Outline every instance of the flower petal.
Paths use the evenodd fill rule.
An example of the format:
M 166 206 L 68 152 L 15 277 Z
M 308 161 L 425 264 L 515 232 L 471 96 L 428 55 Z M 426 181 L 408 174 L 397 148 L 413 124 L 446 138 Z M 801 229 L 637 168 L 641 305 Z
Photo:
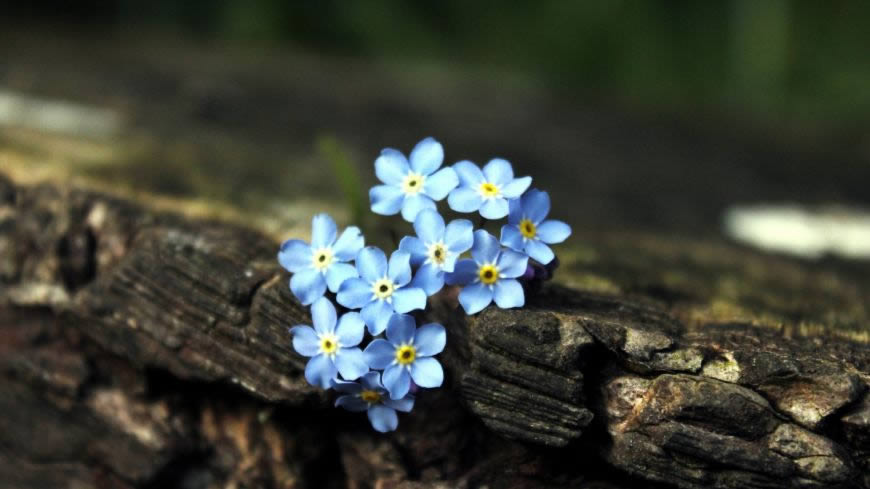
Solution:
M 404 178 L 409 173 L 409 165 L 407 159 L 400 151 L 390 148 L 385 148 L 375 162 L 375 173 L 379 180 L 388 185 L 396 186 L 401 184 Z
M 384 331 L 390 318 L 394 312 L 392 305 L 383 300 L 376 300 L 363 307 L 360 312 L 368 328 L 369 332 L 373 335 L 378 335 Z
M 551 244 L 561 243 L 571 235 L 571 228 L 566 223 L 555 220 L 549 220 L 543 222 L 538 228 L 538 235 L 541 240 L 546 243 Z
M 394 215 L 400 212 L 406 195 L 398 187 L 386 185 L 379 185 L 371 188 L 369 194 L 371 205 L 371 209 L 374 213 L 382 215 Z
M 424 193 L 434 200 L 439 201 L 445 198 L 449 192 L 456 188 L 459 184 L 459 179 L 454 169 L 449 167 L 442 169 L 427 177 L 424 183 Z
M 477 277 L 478 264 L 474 260 L 470 259 L 461 259 L 456 264 L 452 273 L 447 273 L 445 276 L 445 282 L 449 285 L 465 285 L 474 281 Z
M 407 369 L 397 364 L 395 364 L 386 368 L 383 373 L 382 378 L 385 387 L 389 393 L 391 399 L 400 399 L 406 396 L 410 389 L 410 376 Z
M 319 341 L 314 329 L 306 325 L 296 326 L 289 329 L 292 336 L 292 343 L 295 351 L 301 355 L 308 357 L 315 356 L 319 350 Z
M 391 343 L 384 339 L 378 338 L 370 342 L 363 352 L 364 358 L 369 367 L 373 369 L 384 369 L 393 363 L 396 357 L 395 348 Z
M 409 395 L 397 400 L 389 399 L 383 399 L 382 402 L 385 406 L 389 407 L 401 412 L 409 412 L 413 409 L 414 403 L 414 397 Z
M 436 388 L 442 385 L 444 377 L 444 373 L 441 365 L 435 358 L 429 357 L 423 357 L 415 360 L 411 366 L 410 375 L 413 380 L 418 386 L 426 388 Z
M 494 291 L 494 298 L 496 303 L 499 307 L 504 309 L 511 308 L 520 307 L 524 305 L 524 292 L 522 287 L 516 279 L 504 279 L 499 281 L 495 284 Z
M 528 188 L 531 184 L 532 180 L 531 176 L 526 176 L 515 179 L 509 183 L 501 187 L 501 195 L 508 199 L 514 199 L 520 197 Z
M 469 285 L 462 289 L 459 295 L 459 300 L 467 314 L 471 315 L 481 311 L 492 302 L 493 292 L 489 287 L 481 283 L 477 283 Z
M 337 233 L 336 223 L 328 214 L 322 213 L 315 215 L 312 219 L 312 239 L 311 243 L 313 248 L 317 249 L 331 246 L 335 241 Z
M 448 196 L 448 206 L 453 210 L 459 212 L 474 212 L 479 209 L 483 201 L 482 197 L 478 191 L 469 187 L 464 186 L 454 189 Z
M 544 265 L 549 264 L 555 256 L 551 248 L 539 240 L 530 240 L 525 245 L 525 251 L 529 257 Z
M 335 365 L 341 377 L 347 380 L 356 380 L 369 371 L 369 367 L 365 359 L 362 351 L 358 348 L 342 348 L 339 353 L 335 356 Z
M 455 171 L 459 179 L 461 186 L 465 186 L 477 188 L 482 183 L 485 181 L 484 175 L 479 167 L 470 161 L 464 160 L 453 165 L 452 167 Z
M 500 243 L 505 246 L 516 251 L 522 251 L 524 248 L 523 236 L 517 225 L 507 224 L 502 226 L 501 233 Z
M 454 253 L 460 254 L 470 249 L 473 244 L 473 225 L 471 221 L 466 219 L 456 219 L 447 224 L 444 233 L 444 241 L 449 250 Z
M 338 322 L 335 333 L 338 337 L 340 344 L 344 347 L 353 347 L 359 344 L 362 340 L 365 329 L 365 324 L 359 312 L 351 311 L 342 315 Z
M 386 336 L 389 342 L 395 345 L 408 344 L 413 340 L 416 330 L 416 321 L 412 316 L 405 314 L 394 314 L 389 321 L 386 330 Z
M 326 279 L 329 290 L 334 293 L 338 292 L 343 282 L 349 279 L 358 277 L 358 273 L 356 267 L 348 263 L 334 263 L 327 269 Z
M 509 250 L 503 250 L 499 256 L 497 263 L 497 266 L 502 277 L 515 278 L 520 276 L 525 273 L 528 263 L 528 258 L 525 254 Z
M 474 244 L 471 250 L 472 258 L 478 263 L 491 263 L 495 261 L 499 254 L 501 247 L 498 240 L 485 230 L 480 229 L 474 232 Z
M 509 207 L 507 200 L 503 198 L 497 197 L 490 199 L 484 200 L 480 208 L 480 213 L 484 218 L 492 220 L 501 219 L 508 215 Z
M 387 276 L 394 282 L 397 287 L 401 287 L 407 284 L 412 278 L 409 253 L 401 250 L 396 250 L 391 254 L 388 265 L 388 271 Z
M 547 192 L 536 189 L 530 189 L 521 197 L 521 214 L 532 221 L 535 225 L 539 225 L 546 217 L 550 211 L 550 198 Z
M 309 305 L 319 298 L 325 293 L 327 286 L 325 279 L 319 271 L 312 268 L 309 268 L 294 274 L 290 281 L 290 289 L 303 305 Z
M 442 241 L 444 237 L 445 229 L 445 221 L 437 211 L 427 209 L 419 213 L 416 218 L 413 225 L 418 237 L 422 240 L 424 244 L 429 244 Z
M 319 334 L 334 333 L 337 320 L 337 315 L 335 307 L 329 299 L 321 297 L 312 304 L 311 309 L 311 313 L 314 329 Z
M 367 415 L 372 426 L 376 431 L 384 433 L 395 431 L 398 425 L 398 417 L 396 411 L 393 409 L 384 405 L 373 405 L 367 410 Z
M 439 168 L 443 162 L 444 155 L 443 146 L 432 137 L 427 137 L 416 144 L 410 154 L 410 166 L 416 173 L 424 175 L 429 175 Z
M 430 197 L 421 194 L 417 194 L 406 197 L 402 206 L 401 211 L 403 219 L 409 222 L 414 222 L 415 219 L 419 212 L 425 209 L 436 209 L 436 205 Z
M 333 383 L 333 388 L 338 392 L 349 394 L 358 394 L 363 390 L 363 386 L 357 382 L 337 380 Z
M 371 284 L 360 278 L 351 278 L 343 282 L 340 287 L 336 298 L 338 303 L 347 308 L 352 309 L 359 309 L 365 306 L 371 302 L 373 298 L 373 294 L 371 288 Z
M 304 375 L 307 381 L 312 385 L 326 389 L 330 388 L 337 374 L 337 370 L 331 359 L 329 359 L 326 355 L 320 354 L 311 358 L 307 364 L 305 370 Z
M 278 254 L 278 260 L 281 265 L 290 272 L 296 273 L 312 265 L 312 250 L 310 246 L 303 241 L 296 239 L 290 239 L 283 243 Z
M 379 248 L 372 246 L 367 246 L 360 251 L 356 259 L 356 264 L 360 277 L 369 283 L 373 283 L 387 275 L 387 259 L 385 253 Z
M 418 356 L 432 356 L 442 352 L 446 344 L 446 330 L 441 324 L 435 323 L 430 323 L 420 327 L 415 333 L 414 342 Z
M 365 240 L 359 228 L 355 226 L 350 226 L 345 229 L 333 246 L 333 251 L 336 257 L 343 261 L 349 261 L 354 259 L 363 247 Z
M 427 297 L 426 293 L 422 288 L 412 287 L 405 287 L 398 290 L 393 293 L 393 307 L 396 312 L 404 314 L 414 310 L 420 310 L 425 309 Z
M 444 285 L 444 273 L 437 265 L 431 264 L 425 264 L 418 269 L 409 287 L 422 289 L 428 297 L 441 290 Z
M 362 376 L 359 380 L 363 388 L 371 390 L 383 391 L 384 389 L 382 385 L 380 380 L 381 376 L 380 372 L 374 371 L 370 371 Z
M 500 158 L 496 158 L 491 160 L 484 166 L 482 171 L 486 179 L 486 180 L 499 186 L 507 185 L 514 177 L 512 166 L 508 161 Z
M 426 260 L 427 249 L 420 239 L 414 236 L 404 236 L 399 243 L 399 249 L 404 251 L 410 254 L 410 263 L 414 266 L 418 266 Z
M 368 410 L 369 404 L 357 396 L 355 395 L 344 395 L 337 398 L 335 403 L 335 407 L 342 407 L 347 410 L 353 412 L 360 412 Z
M 523 211 L 521 201 L 520 199 L 508 199 L 509 208 L 508 219 L 508 224 L 513 225 L 519 225 L 523 217 Z

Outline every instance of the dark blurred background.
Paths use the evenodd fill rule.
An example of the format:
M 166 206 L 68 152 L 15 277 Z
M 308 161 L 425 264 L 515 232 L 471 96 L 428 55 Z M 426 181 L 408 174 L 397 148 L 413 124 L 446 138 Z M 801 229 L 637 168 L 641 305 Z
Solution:
M 304 224 L 314 209 L 327 208 L 344 220 L 361 219 L 358 200 L 373 181 L 372 162 L 382 146 L 408 151 L 417 140 L 432 134 L 445 145 L 448 164 L 467 157 L 479 163 L 501 155 L 554 195 L 554 209 L 576 226 L 594 230 L 626 228 L 695 235 L 718 235 L 725 211 L 735 204 L 779 203 L 859 209 L 870 203 L 870 1 L 733 0 L 716 2 L 648 1 L 409 2 L 397 0 L 287 2 L 275 0 L 168 1 L 90 1 L 80 2 L 45 1 L 5 3 L 0 22 L 0 90 L 7 108 L 0 111 L 0 143 L 4 165 L 27 178 L 58 175 L 192 206 L 205 212 L 237 213 L 280 235 Z

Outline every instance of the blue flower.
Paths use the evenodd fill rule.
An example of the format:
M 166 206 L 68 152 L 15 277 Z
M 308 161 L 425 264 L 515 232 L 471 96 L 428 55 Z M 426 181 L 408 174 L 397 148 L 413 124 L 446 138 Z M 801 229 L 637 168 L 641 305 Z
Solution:
M 293 337 L 292 341 L 294 349 L 300 354 L 311 358 L 305 367 L 305 378 L 310 384 L 324 388 L 330 388 L 338 372 L 345 380 L 355 380 L 370 370 L 361 350 L 357 347 L 363 338 L 365 326 L 359 313 L 349 312 L 345 314 L 337 321 L 336 309 L 328 299 L 322 297 L 314 302 L 311 308 L 313 327 L 305 325 L 292 327 L 290 331 Z
M 419 267 L 411 283 L 412 286 L 420 287 L 430 296 L 443 288 L 445 272 L 452 272 L 456 261 L 459 255 L 471 248 L 473 241 L 473 226 L 470 221 L 463 219 L 451 221 L 446 227 L 444 220 L 436 211 L 427 209 L 418 214 L 414 222 L 417 237 L 407 236 L 402 239 L 399 245 L 399 249 L 410 253 L 412 265 Z
M 302 240 L 294 239 L 288 240 L 283 243 L 278 254 L 278 260 L 281 265 L 293 274 L 290 283 L 290 289 L 303 305 L 309 305 L 322 296 L 328 285 L 329 291 L 336 292 L 344 281 L 357 275 L 355 267 L 345 262 L 353 260 L 364 245 L 364 239 L 357 227 L 349 227 L 336 239 L 337 231 L 335 222 L 328 214 L 318 214 L 312 218 L 312 241 L 310 246 Z
M 423 289 L 408 285 L 412 277 L 409 253 L 399 250 L 393 252 L 388 263 L 384 251 L 372 246 L 361 249 L 355 261 L 360 278 L 352 278 L 344 282 L 338 292 L 337 301 L 342 305 L 350 309 L 362 309 L 361 314 L 372 335 L 380 334 L 386 328 L 388 320 L 394 312 L 403 313 L 425 308 L 427 296 Z
M 446 282 L 451 285 L 466 285 L 459 295 L 459 300 L 468 315 L 474 314 L 482 310 L 494 300 L 499 307 L 504 308 L 520 307 L 524 305 L 524 291 L 517 279 L 526 272 L 528 257 L 523 254 L 501 247 L 497 239 L 485 230 L 477 230 L 474 234 L 474 243 L 471 251 L 472 259 L 464 259 L 457 262 L 454 272 L 446 275 Z
M 474 212 L 479 210 L 482 217 L 489 219 L 499 219 L 508 215 L 509 210 L 508 199 L 519 198 L 531 183 L 532 179 L 528 176 L 515 179 L 511 165 L 506 160 L 497 158 L 489 161 L 482 170 L 470 161 L 460 161 L 453 166 L 460 180 L 460 186 L 451 191 L 448 197 L 448 203 L 451 209 L 460 212 Z
M 460 183 L 453 168 L 446 168 L 436 171 L 442 165 L 444 154 L 441 144 L 430 137 L 421 141 L 415 146 L 410 155 L 410 164 L 402 153 L 392 148 L 384 149 L 375 162 L 376 176 L 385 185 L 377 185 L 370 190 L 371 210 L 380 215 L 395 215 L 401 210 L 402 217 L 409 222 L 413 222 L 419 212 L 424 209 L 436 209 L 435 202 L 443 199 Z
M 544 265 L 550 263 L 555 256 L 548 244 L 562 243 L 571 233 L 571 228 L 563 222 L 555 220 L 545 220 L 550 210 L 550 199 L 547 192 L 532 189 L 523 195 L 520 200 L 514 200 L 510 202 L 510 210 L 508 223 L 501 228 L 501 243 L 514 250 L 526 253 L 531 258 Z
M 369 366 L 375 369 L 384 369 L 382 378 L 384 387 L 389 391 L 391 399 L 400 399 L 406 396 L 410 389 L 411 379 L 419 387 L 432 388 L 441 386 L 444 374 L 440 363 L 432 357 L 442 351 L 446 343 L 446 333 L 444 327 L 436 323 L 427 324 L 417 329 L 414 318 L 404 314 L 395 314 L 390 318 L 386 331 L 386 339 L 375 339 L 364 349 L 364 356 Z
M 366 411 L 373 428 L 380 432 L 394 431 L 398 425 L 398 418 L 395 411 L 410 412 L 414 404 L 414 397 L 409 394 L 397 400 L 391 399 L 381 382 L 379 372 L 371 371 L 359 378 L 359 382 L 350 382 L 336 381 L 334 385 L 335 390 L 346 394 L 336 398 L 335 407 L 340 406 L 352 412 L 359 412 Z

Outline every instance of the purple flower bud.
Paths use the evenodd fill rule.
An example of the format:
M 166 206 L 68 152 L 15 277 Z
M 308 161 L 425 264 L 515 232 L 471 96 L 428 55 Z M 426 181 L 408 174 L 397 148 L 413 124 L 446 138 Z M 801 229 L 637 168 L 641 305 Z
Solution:
M 522 276 L 521 279 L 526 281 L 531 280 L 536 277 L 536 271 L 534 267 L 530 262 L 527 266 L 526 270 Z

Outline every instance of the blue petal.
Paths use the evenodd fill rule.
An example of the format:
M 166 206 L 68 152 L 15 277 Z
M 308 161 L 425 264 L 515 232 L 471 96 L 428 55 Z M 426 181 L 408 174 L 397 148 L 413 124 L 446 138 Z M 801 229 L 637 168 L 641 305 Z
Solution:
M 361 314 L 368 328 L 369 332 L 373 335 L 377 335 L 384 331 L 390 318 L 394 314 L 393 306 L 382 300 L 375 300 L 361 309 Z
M 311 244 L 314 249 L 329 247 L 335 242 L 337 232 L 336 223 L 328 214 L 323 213 L 314 216 L 312 220 L 312 240 Z
M 544 220 L 549 213 L 551 204 L 548 193 L 537 189 L 531 189 L 523 195 L 521 201 L 521 214 L 532 221 L 537 226 Z
M 444 284 L 444 278 L 445 274 L 438 266 L 431 264 L 424 264 L 415 274 L 410 286 L 422 289 L 426 295 L 430 296 L 440 291 Z
M 384 389 L 381 383 L 380 379 L 381 375 L 380 372 L 374 371 L 370 371 L 361 377 L 359 380 L 362 386 L 366 389 L 372 390 L 383 391 Z
M 365 359 L 362 351 L 358 348 L 342 348 L 335 357 L 335 366 L 342 377 L 346 380 L 355 380 L 369 371 L 369 367 Z
M 508 202 L 509 206 L 508 223 L 509 224 L 517 226 L 519 225 L 523 217 L 523 211 L 522 204 L 520 199 L 509 199 Z
M 396 186 L 401 184 L 404 178 L 409 173 L 409 167 L 406 157 L 400 152 L 391 148 L 385 148 L 375 162 L 375 173 L 379 180 L 388 185 Z
M 311 313 L 314 329 L 319 334 L 334 333 L 337 319 L 336 309 L 330 300 L 322 296 L 311 305 Z
M 386 331 L 386 336 L 390 343 L 394 345 L 408 344 L 413 340 L 416 329 L 416 321 L 412 316 L 405 314 L 395 314 L 390 319 Z
M 333 251 L 336 257 L 342 261 L 349 261 L 354 259 L 363 247 L 365 241 L 360 229 L 354 226 L 350 226 L 343 231 L 333 246 Z
M 473 163 L 467 160 L 463 160 L 454 164 L 452 168 L 454 169 L 459 179 L 461 187 L 462 186 L 477 188 L 485 181 L 485 177 L 479 167 Z
M 401 209 L 401 213 L 404 220 L 410 222 L 414 221 L 419 212 L 426 209 L 436 209 L 436 205 L 430 197 L 421 194 L 417 194 L 406 197 Z
M 571 228 L 563 222 L 554 220 L 549 220 L 544 222 L 537 228 L 538 236 L 544 243 L 552 244 L 561 243 L 571 235 Z
M 502 227 L 500 240 L 501 244 L 510 248 L 516 251 L 522 251 L 524 248 L 524 239 L 521 232 L 516 225 L 511 224 L 507 224 Z
M 320 354 L 310 359 L 306 366 L 304 374 L 307 381 L 312 385 L 327 389 L 331 387 L 333 379 L 335 379 L 337 372 L 336 368 L 332 361 L 326 355 Z
M 368 246 L 361 250 L 356 259 L 356 264 L 360 277 L 369 283 L 373 283 L 387 275 L 387 259 L 385 253 L 379 248 L 372 246 Z
M 494 287 L 494 298 L 497 305 L 502 309 L 520 307 L 524 305 L 524 292 L 522 287 L 516 279 L 504 279 L 498 281 Z
M 467 314 L 471 315 L 481 311 L 492 302 L 493 291 L 489 287 L 481 283 L 477 283 L 469 285 L 462 289 L 459 295 L 459 300 Z
M 549 246 L 538 240 L 530 240 L 525 245 L 525 251 L 529 257 L 544 265 L 549 264 L 553 259 L 555 255 Z
M 509 207 L 507 200 L 499 197 L 484 200 L 480 208 L 480 213 L 484 218 L 492 220 L 501 219 L 508 215 Z
M 515 278 L 524 274 L 527 268 L 528 262 L 528 258 L 525 254 L 509 250 L 503 250 L 499 256 L 497 263 L 500 275 L 507 278 Z
M 413 409 L 414 403 L 414 396 L 408 395 L 398 400 L 388 399 L 383 399 L 382 401 L 385 406 L 389 407 L 401 412 L 409 412 Z
M 281 265 L 290 272 L 295 273 L 312 266 L 312 255 L 313 251 L 309 245 L 303 241 L 295 239 L 291 239 L 284 242 L 281 246 L 278 256 L 278 260 Z
M 474 232 L 474 244 L 471 250 L 472 258 L 478 263 L 491 263 L 495 261 L 498 256 L 501 247 L 497 239 L 485 230 L 480 229 Z
M 418 356 L 432 356 L 442 352 L 446 344 L 446 330 L 441 324 L 435 323 L 429 323 L 417 329 L 413 343 L 416 347 Z
M 303 305 L 309 305 L 319 298 L 325 293 L 327 286 L 326 281 L 322 274 L 317 270 L 310 268 L 294 274 L 290 281 L 290 289 Z
M 445 257 L 444 262 L 441 264 L 440 269 L 445 272 L 453 272 L 457 261 L 459 259 L 460 253 L 448 252 Z
M 418 142 L 410 154 L 410 163 L 411 167 L 416 173 L 424 175 L 430 175 L 441 166 L 444 156 L 443 146 L 432 137 L 428 137 Z
M 444 168 L 433 174 L 427 177 L 424 183 L 424 193 L 434 200 L 439 201 L 446 197 L 450 191 L 456 188 L 459 184 L 459 180 L 454 168 Z
M 442 241 L 444 237 L 445 229 L 445 224 L 444 220 L 436 210 L 425 210 L 420 212 L 414 222 L 414 228 L 417 235 L 425 244 L 429 244 Z
M 429 357 L 417 358 L 411 366 L 410 375 L 416 385 L 427 388 L 436 388 L 442 385 L 444 377 L 444 373 L 441 365 L 435 358 Z
M 372 426 L 376 431 L 384 433 L 388 432 L 395 431 L 398 425 L 398 417 L 395 410 L 389 407 L 382 405 L 373 405 L 368 410 L 367 415 Z
M 397 250 L 392 253 L 388 264 L 388 278 L 393 281 L 397 287 L 401 287 L 407 284 L 412 279 L 409 253 L 401 250 Z
M 363 385 L 357 382 L 344 381 L 340 380 L 336 380 L 333 385 L 333 388 L 338 392 L 350 394 L 356 394 L 360 393 L 363 389 Z
M 352 278 L 343 282 L 336 297 L 338 303 L 347 308 L 352 309 L 359 309 L 365 306 L 371 302 L 373 298 L 373 294 L 371 288 L 371 284 L 360 278 Z
M 473 244 L 473 226 L 472 222 L 466 219 L 458 219 L 450 222 L 446 227 L 444 234 L 444 242 L 452 253 L 460 254 L 470 249 Z
M 360 412 L 368 410 L 369 404 L 357 396 L 355 395 L 345 395 L 337 398 L 335 403 L 335 407 L 342 407 L 347 410 L 353 412 Z
M 334 293 L 338 292 L 343 282 L 349 279 L 358 277 L 357 269 L 353 265 L 346 263 L 334 263 L 327 269 L 326 279 L 329 290 Z
M 454 272 L 445 274 L 445 282 L 449 285 L 465 285 L 470 283 L 477 279 L 478 264 L 474 260 L 470 259 L 462 259 L 457 262 L 454 269 Z
M 410 387 L 410 376 L 407 369 L 397 364 L 395 364 L 386 368 L 383 373 L 382 378 L 385 387 L 389 393 L 392 399 L 400 399 L 404 397 L 408 394 Z
M 393 363 L 396 358 L 395 348 L 391 343 L 386 340 L 378 338 L 371 341 L 365 349 L 363 353 L 366 362 L 372 369 L 384 369 Z
M 513 180 L 514 175 L 510 162 L 500 158 L 496 158 L 491 160 L 484 166 L 482 171 L 487 181 L 495 184 L 501 187 Z
M 459 212 L 474 212 L 478 210 L 483 201 L 482 197 L 478 191 L 469 187 L 462 186 L 464 187 L 459 187 L 450 192 L 448 199 L 448 206 L 453 210 Z
M 289 329 L 292 336 L 292 343 L 295 351 L 301 355 L 308 357 L 311 357 L 317 354 L 319 350 L 319 341 L 314 329 L 309 326 L 296 326 Z
M 501 195 L 508 199 L 514 199 L 520 197 L 528 188 L 531 184 L 532 180 L 531 176 L 526 176 L 515 179 L 509 183 L 501 187 Z
M 374 213 L 382 215 L 395 215 L 400 211 L 404 202 L 405 194 L 398 187 L 386 185 L 378 185 L 370 189 L 369 194 L 371 205 L 371 209 Z
M 413 287 L 404 287 L 394 292 L 392 296 L 393 302 L 393 307 L 396 312 L 404 314 L 414 310 L 420 310 L 425 309 L 427 296 L 425 291 L 421 288 Z
M 335 331 L 340 343 L 344 347 L 352 347 L 358 345 L 362 340 L 365 329 L 365 324 L 359 312 L 352 311 L 343 314 L 339 320 Z
M 404 236 L 399 244 L 399 249 L 409 253 L 411 257 L 410 263 L 415 266 L 418 266 L 426 260 L 427 249 L 420 239 L 414 236 Z

